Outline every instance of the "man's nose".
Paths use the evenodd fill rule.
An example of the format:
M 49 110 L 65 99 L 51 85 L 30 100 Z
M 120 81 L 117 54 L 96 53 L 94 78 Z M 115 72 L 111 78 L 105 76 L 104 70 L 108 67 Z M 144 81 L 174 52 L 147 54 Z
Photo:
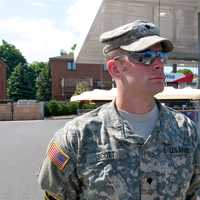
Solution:
M 154 70 L 163 69 L 164 65 L 163 60 L 162 62 L 161 58 L 157 57 L 158 58 L 155 58 L 152 64 L 152 66 Z

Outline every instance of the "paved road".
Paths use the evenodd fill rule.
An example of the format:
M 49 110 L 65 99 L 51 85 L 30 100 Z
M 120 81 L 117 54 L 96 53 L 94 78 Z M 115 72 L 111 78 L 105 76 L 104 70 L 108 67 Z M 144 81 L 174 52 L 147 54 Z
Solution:
M 42 199 L 42 193 L 37 182 L 36 174 L 39 168 L 48 143 L 50 139 L 56 130 L 61 127 L 65 124 L 67 120 L 54 120 L 32 121 L 22 121 L 0 122 L 0 184 L 0 200 L 38 200 Z

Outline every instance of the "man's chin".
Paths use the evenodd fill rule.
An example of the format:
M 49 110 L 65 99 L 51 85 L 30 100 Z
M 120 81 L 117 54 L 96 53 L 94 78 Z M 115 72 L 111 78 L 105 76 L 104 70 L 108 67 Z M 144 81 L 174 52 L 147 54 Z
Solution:
M 152 92 L 153 94 L 154 95 L 155 95 L 163 91 L 164 89 L 164 85 L 159 87 L 154 88 Z

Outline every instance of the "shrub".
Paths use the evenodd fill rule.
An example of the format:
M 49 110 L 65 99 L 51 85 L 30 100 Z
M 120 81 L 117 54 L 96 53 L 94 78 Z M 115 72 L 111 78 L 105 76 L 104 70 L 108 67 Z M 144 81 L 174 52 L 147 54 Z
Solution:
M 62 108 L 63 107 L 59 104 L 61 103 L 55 100 L 52 100 L 48 102 L 46 108 L 46 110 L 48 114 L 48 116 L 56 116 L 60 115 Z
M 65 102 L 53 100 L 50 101 L 46 103 L 45 104 L 44 110 L 45 112 L 45 116 L 53 116 L 66 115 L 77 114 L 77 111 L 79 107 L 79 103 L 77 102 L 67 102 L 67 103 Z
M 89 104 L 84 103 L 83 105 L 82 103 L 81 109 L 90 109 L 88 110 L 92 109 L 91 110 L 96 108 L 96 104 L 94 103 L 87 103 Z
M 77 114 L 77 110 L 79 107 L 79 102 L 68 102 L 67 105 L 68 114 Z

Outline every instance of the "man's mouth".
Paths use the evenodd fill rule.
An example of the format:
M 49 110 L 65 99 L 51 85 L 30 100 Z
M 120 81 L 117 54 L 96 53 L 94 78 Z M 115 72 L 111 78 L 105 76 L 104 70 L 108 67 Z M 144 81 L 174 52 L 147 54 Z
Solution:
M 158 76 L 150 78 L 150 80 L 165 80 L 165 77 L 161 76 Z

